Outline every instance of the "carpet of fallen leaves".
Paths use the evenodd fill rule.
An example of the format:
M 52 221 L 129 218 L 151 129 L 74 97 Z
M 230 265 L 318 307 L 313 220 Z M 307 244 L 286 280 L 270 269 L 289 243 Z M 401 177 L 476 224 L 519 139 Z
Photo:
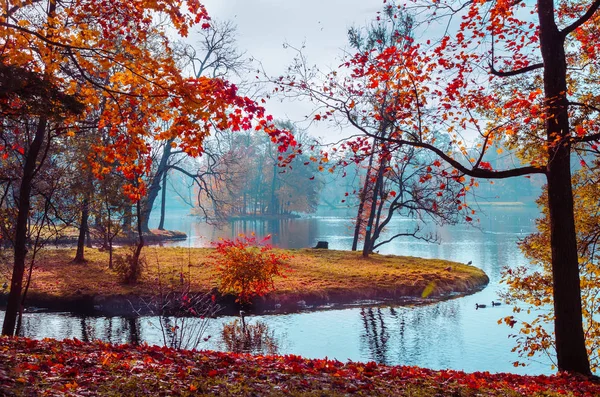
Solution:
M 39 340 L 1 337 L 0 342 L 0 396 L 185 396 L 194 395 L 251 396 L 289 395 L 340 396 L 347 395 L 394 396 L 600 396 L 600 384 L 585 379 L 562 374 L 551 376 L 522 376 L 511 374 L 470 373 L 448 370 L 433 370 L 415 367 L 378 365 L 374 363 L 342 362 L 325 359 L 307 359 L 297 356 L 257 356 L 209 351 L 181 351 L 154 346 L 113 345 L 101 342 L 85 343 L 78 340 L 59 341 L 50 339 Z

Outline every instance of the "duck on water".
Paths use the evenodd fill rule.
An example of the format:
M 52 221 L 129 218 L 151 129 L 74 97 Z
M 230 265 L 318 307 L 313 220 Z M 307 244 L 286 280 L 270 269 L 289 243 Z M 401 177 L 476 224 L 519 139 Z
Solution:
M 488 306 L 485 304 L 480 304 L 476 303 L 476 309 L 482 308 L 486 308 Z M 502 304 L 499 302 L 492 301 L 491 305 L 492 307 L 496 306 L 500 306 Z

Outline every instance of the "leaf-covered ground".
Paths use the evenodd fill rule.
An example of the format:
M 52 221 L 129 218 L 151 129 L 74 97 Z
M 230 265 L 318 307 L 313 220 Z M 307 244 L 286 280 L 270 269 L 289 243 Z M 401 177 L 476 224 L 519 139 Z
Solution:
M 86 343 L 76 340 L 59 341 L 48 339 L 40 341 L 23 338 L 4 338 L 0 339 L 0 396 L 190 396 L 194 395 L 243 396 L 291 395 L 336 396 L 350 395 L 435 397 L 464 396 L 600 396 L 600 384 L 581 378 L 564 375 L 548 376 L 522 376 L 510 374 L 468 373 L 447 370 L 437 371 L 415 367 L 378 365 L 374 363 L 363 363 L 305 359 L 298 356 L 263 356 L 205 351 L 180 351 L 152 346 L 113 345 L 100 342 Z

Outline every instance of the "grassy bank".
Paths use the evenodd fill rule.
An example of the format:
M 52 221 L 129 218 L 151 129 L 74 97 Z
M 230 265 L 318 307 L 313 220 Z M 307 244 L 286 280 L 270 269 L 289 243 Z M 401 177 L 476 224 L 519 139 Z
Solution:
M 0 339 L 0 393 L 4 396 L 81 396 L 85 395 L 124 396 L 168 395 L 173 396 L 343 396 L 348 395 L 433 397 L 448 396 L 462 397 L 493 396 L 513 397 L 520 396 L 552 397 L 563 396 L 600 396 L 600 385 L 581 378 L 564 375 L 550 376 L 522 376 L 509 374 L 470 373 L 448 370 L 437 371 L 415 367 L 378 365 L 374 363 L 343 363 L 333 360 L 307 359 L 297 356 L 262 356 L 204 351 L 181 351 L 151 346 L 111 345 L 100 342 L 86 343 L 75 340 L 58 341 L 49 339 L 41 341 L 22 338 L 4 338 Z
M 300 300 L 343 303 L 357 299 L 420 297 L 427 286 L 434 286 L 430 297 L 436 297 L 454 292 L 470 292 L 487 284 L 488 279 L 484 272 L 474 267 L 446 261 L 374 254 L 366 260 L 357 252 L 326 250 L 303 249 L 290 251 L 293 256 L 285 272 L 287 277 L 275 279 L 276 291 L 268 296 L 269 303 L 295 302 Z M 119 282 L 118 274 L 108 269 L 108 254 L 94 249 L 86 250 L 87 264 L 75 264 L 71 261 L 75 253 L 72 249 L 45 250 L 41 255 L 34 271 L 30 293 L 32 297 L 44 297 L 48 299 L 73 299 L 83 296 L 92 296 L 96 297 L 122 295 L 152 296 L 157 291 L 157 278 L 164 282 L 179 282 L 181 273 L 191 282 L 191 290 L 197 292 L 210 291 L 218 285 L 212 259 L 213 249 L 202 249 L 146 247 L 144 251 L 146 264 L 142 278 L 136 285 L 125 285 Z M 126 249 L 119 249 L 115 255 L 126 253 Z

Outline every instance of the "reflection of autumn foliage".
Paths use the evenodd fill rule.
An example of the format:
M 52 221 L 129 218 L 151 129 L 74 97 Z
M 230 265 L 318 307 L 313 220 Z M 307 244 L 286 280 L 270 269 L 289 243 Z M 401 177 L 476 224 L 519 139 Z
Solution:
M 267 324 L 261 321 L 257 321 L 248 325 L 243 318 L 241 322 L 236 319 L 230 323 L 224 324 L 221 334 L 225 348 L 228 351 L 240 353 L 243 352 L 257 354 L 276 354 L 278 351 L 278 343 L 272 330 L 270 330 Z
M 503 322 L 511 326 L 520 325 L 516 349 L 521 357 L 531 357 L 555 348 L 554 333 L 548 331 L 554 319 L 552 292 L 553 288 L 551 262 L 549 213 L 547 205 L 547 188 L 543 194 L 537 202 L 543 211 L 543 217 L 537 220 L 538 232 L 530 235 L 521 242 L 520 247 L 526 257 L 530 259 L 531 265 L 508 269 L 504 273 L 504 282 L 510 287 L 505 297 L 514 304 L 517 312 L 525 311 L 517 304 L 524 303 L 528 310 L 541 309 L 532 321 L 517 321 L 514 316 L 506 317 Z M 574 198 L 576 210 L 575 217 L 578 241 L 582 300 L 586 345 L 592 369 L 596 371 L 600 363 L 600 324 L 595 316 L 600 309 L 600 283 L 598 279 L 600 272 L 599 263 L 600 257 L 597 246 L 600 241 L 600 210 L 598 206 L 600 195 L 597 185 L 600 168 L 598 163 L 594 168 L 584 167 L 575 174 L 573 180 Z
M 274 252 L 270 245 L 265 244 L 270 236 L 265 237 L 262 241 L 258 242 L 255 236 L 248 237 L 241 234 L 237 239 L 225 239 L 215 244 L 215 253 L 213 257 L 216 263 L 216 269 L 218 276 L 220 293 L 236 293 L 238 302 L 249 303 L 253 296 L 262 296 L 275 289 L 274 282 L 274 276 L 283 276 L 282 268 L 288 264 L 289 255 L 282 252 Z
M 556 397 L 566 395 L 574 397 L 600 395 L 600 385 L 581 377 L 562 374 L 551 376 L 521 376 L 507 373 L 493 374 L 486 372 L 468 373 L 450 370 L 433 370 L 416 367 L 379 365 L 375 363 L 343 362 L 326 359 L 306 359 L 296 355 L 270 356 L 204 351 L 177 350 L 155 346 L 113 345 L 101 342 L 86 343 L 76 340 L 59 341 L 47 339 L 41 341 L 22 338 L 0 338 L 0 392 L 9 395 L 162 395 L 178 396 L 199 395 L 343 395 L 353 394 L 375 396 L 539 396 Z

